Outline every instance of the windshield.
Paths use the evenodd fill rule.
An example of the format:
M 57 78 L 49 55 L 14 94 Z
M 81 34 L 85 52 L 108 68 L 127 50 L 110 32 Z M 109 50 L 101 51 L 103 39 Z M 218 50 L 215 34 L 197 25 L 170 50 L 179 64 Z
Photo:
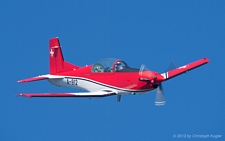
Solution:
M 142 64 L 139 70 L 139 75 L 142 75 L 143 72 L 147 70 L 150 70 L 143 64 Z
M 113 58 L 106 58 L 108 59 L 103 59 L 95 63 L 92 68 L 92 72 L 114 72 L 118 70 L 121 70 L 123 68 L 128 67 L 126 63 L 123 61 L 119 59 Z
M 145 66 L 142 66 L 141 69 L 134 68 L 130 68 L 125 61 L 121 60 L 122 59 L 110 58 L 106 58 L 108 59 L 103 59 L 95 63 L 92 67 L 92 72 L 97 72 L 95 73 L 104 72 L 137 72 L 141 73 L 145 70 Z

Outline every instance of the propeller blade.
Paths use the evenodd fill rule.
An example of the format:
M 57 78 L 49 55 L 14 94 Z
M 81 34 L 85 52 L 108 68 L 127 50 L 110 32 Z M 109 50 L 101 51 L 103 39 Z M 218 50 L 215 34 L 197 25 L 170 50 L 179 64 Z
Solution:
M 177 66 L 174 60 L 172 60 L 166 70 L 166 72 L 167 72 L 176 68 L 177 68 Z
M 163 85 L 159 84 L 157 91 L 155 103 L 156 106 L 160 106 L 165 105 L 166 102 L 164 96 L 162 86 Z

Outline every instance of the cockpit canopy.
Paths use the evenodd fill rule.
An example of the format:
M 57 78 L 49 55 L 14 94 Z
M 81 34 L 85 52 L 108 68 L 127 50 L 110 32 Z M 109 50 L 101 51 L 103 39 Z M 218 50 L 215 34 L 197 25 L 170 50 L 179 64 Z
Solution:
M 127 63 L 122 60 L 114 58 L 106 58 L 108 59 L 103 59 L 95 63 L 92 67 L 92 72 L 139 72 L 140 69 L 130 68 L 127 64 Z

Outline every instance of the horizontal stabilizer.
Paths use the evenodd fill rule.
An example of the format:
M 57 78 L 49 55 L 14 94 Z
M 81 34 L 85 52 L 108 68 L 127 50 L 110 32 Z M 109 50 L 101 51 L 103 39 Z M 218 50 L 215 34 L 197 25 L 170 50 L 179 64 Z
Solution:
M 37 77 L 29 78 L 17 81 L 20 83 L 30 82 L 35 81 L 48 79 L 48 77 L 43 77 L 39 76 L 41 77 L 38 76 Z
M 50 79 L 65 78 L 62 76 L 54 75 L 50 75 L 49 74 L 45 75 L 42 75 L 34 77 L 21 80 L 17 81 L 17 82 L 21 83 L 30 82 L 41 80 Z
M 180 67 L 172 70 L 165 73 L 161 74 L 164 78 L 166 80 L 170 79 L 183 73 L 187 73 L 186 72 L 201 66 L 210 62 L 209 61 L 207 58 L 203 58 L 203 59 L 196 61 Z

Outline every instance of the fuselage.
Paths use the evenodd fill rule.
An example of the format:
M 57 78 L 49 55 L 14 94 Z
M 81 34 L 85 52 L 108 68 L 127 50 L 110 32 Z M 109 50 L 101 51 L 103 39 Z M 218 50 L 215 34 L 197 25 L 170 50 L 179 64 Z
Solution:
M 66 77 L 63 79 L 49 79 L 50 82 L 56 85 L 75 88 L 82 89 L 92 92 L 107 89 L 105 90 L 110 90 L 126 94 L 131 93 L 129 94 L 143 93 L 151 91 L 155 89 L 156 87 L 149 81 L 141 81 L 140 79 L 141 77 L 150 76 L 155 72 L 148 71 L 142 72 L 140 75 L 140 72 L 93 72 L 92 69 L 92 65 L 83 67 L 80 68 L 72 71 L 59 73 L 56 75 L 60 75 Z

